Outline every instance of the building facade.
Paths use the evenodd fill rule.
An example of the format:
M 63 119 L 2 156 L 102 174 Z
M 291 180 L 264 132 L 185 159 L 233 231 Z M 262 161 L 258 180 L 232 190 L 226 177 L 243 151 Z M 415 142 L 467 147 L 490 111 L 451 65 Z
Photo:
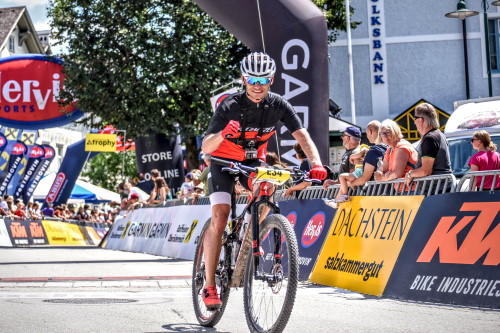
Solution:
M 465 66 L 462 24 L 460 19 L 446 18 L 445 14 L 456 10 L 458 0 L 423 0 L 419 1 L 401 0 L 396 1 L 378 0 L 352 0 L 351 5 L 355 11 L 351 20 L 361 22 L 357 28 L 351 31 L 355 108 L 351 109 L 348 62 L 347 34 L 341 34 L 337 40 L 329 46 L 330 97 L 344 110 L 340 118 L 352 122 L 354 113 L 356 124 L 364 128 L 372 120 L 393 119 L 422 98 L 450 114 L 454 111 L 454 101 L 466 100 Z M 486 3 L 487 9 L 490 43 L 490 56 L 492 68 L 492 96 L 500 95 L 500 67 L 499 36 L 500 7 L 491 5 L 491 1 L 467 0 L 467 8 L 479 12 L 479 15 L 466 18 L 467 43 L 470 90 L 470 98 L 489 97 L 489 91 L 486 58 L 485 34 L 482 3 Z

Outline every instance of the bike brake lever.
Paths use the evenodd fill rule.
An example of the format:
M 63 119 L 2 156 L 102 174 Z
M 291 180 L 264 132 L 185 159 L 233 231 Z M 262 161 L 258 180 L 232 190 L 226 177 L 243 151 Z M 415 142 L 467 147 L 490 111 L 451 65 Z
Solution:
M 240 173 L 241 171 L 239 169 L 227 167 L 223 167 L 222 170 L 222 171 L 226 172 L 230 172 L 229 173 L 234 175 Z

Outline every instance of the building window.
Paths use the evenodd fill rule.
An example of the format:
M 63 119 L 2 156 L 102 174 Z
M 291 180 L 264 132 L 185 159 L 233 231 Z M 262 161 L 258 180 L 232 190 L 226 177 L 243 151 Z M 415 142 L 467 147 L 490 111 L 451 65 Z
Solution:
M 15 40 L 14 36 L 10 36 L 9 39 L 9 51 L 11 52 L 15 52 Z
M 494 73 L 500 73 L 500 25 L 500 19 L 493 19 L 488 21 L 489 22 L 488 29 L 488 39 L 490 50 L 490 61 L 491 71 Z

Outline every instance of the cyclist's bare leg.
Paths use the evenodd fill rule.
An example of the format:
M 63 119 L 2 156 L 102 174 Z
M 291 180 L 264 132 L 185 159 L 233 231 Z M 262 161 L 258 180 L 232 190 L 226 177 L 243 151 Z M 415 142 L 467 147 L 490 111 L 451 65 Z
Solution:
M 205 287 L 211 285 L 215 285 L 215 272 L 221 249 L 221 240 L 222 234 L 226 226 L 230 210 L 230 205 L 226 204 L 217 204 L 212 207 L 212 217 L 210 226 L 207 230 L 204 239 L 204 253 L 205 259 L 206 281 Z

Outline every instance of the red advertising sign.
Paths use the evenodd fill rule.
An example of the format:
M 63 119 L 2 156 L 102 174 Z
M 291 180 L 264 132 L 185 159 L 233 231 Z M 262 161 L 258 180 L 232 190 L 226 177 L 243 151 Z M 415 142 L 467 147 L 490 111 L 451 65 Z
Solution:
M 56 201 L 58 195 L 61 191 L 63 187 L 64 183 L 66 179 L 66 175 L 62 172 L 59 172 L 56 176 L 56 177 L 52 186 L 46 198 L 47 203 L 52 203 Z
M 60 91 L 63 85 L 64 77 L 62 70 L 62 61 L 57 58 L 50 58 L 40 55 L 25 55 L 4 58 L 0 59 L 0 124 L 11 127 L 26 129 L 36 129 L 60 126 L 64 125 L 82 116 L 82 112 L 73 106 L 61 107 L 58 102 Z

